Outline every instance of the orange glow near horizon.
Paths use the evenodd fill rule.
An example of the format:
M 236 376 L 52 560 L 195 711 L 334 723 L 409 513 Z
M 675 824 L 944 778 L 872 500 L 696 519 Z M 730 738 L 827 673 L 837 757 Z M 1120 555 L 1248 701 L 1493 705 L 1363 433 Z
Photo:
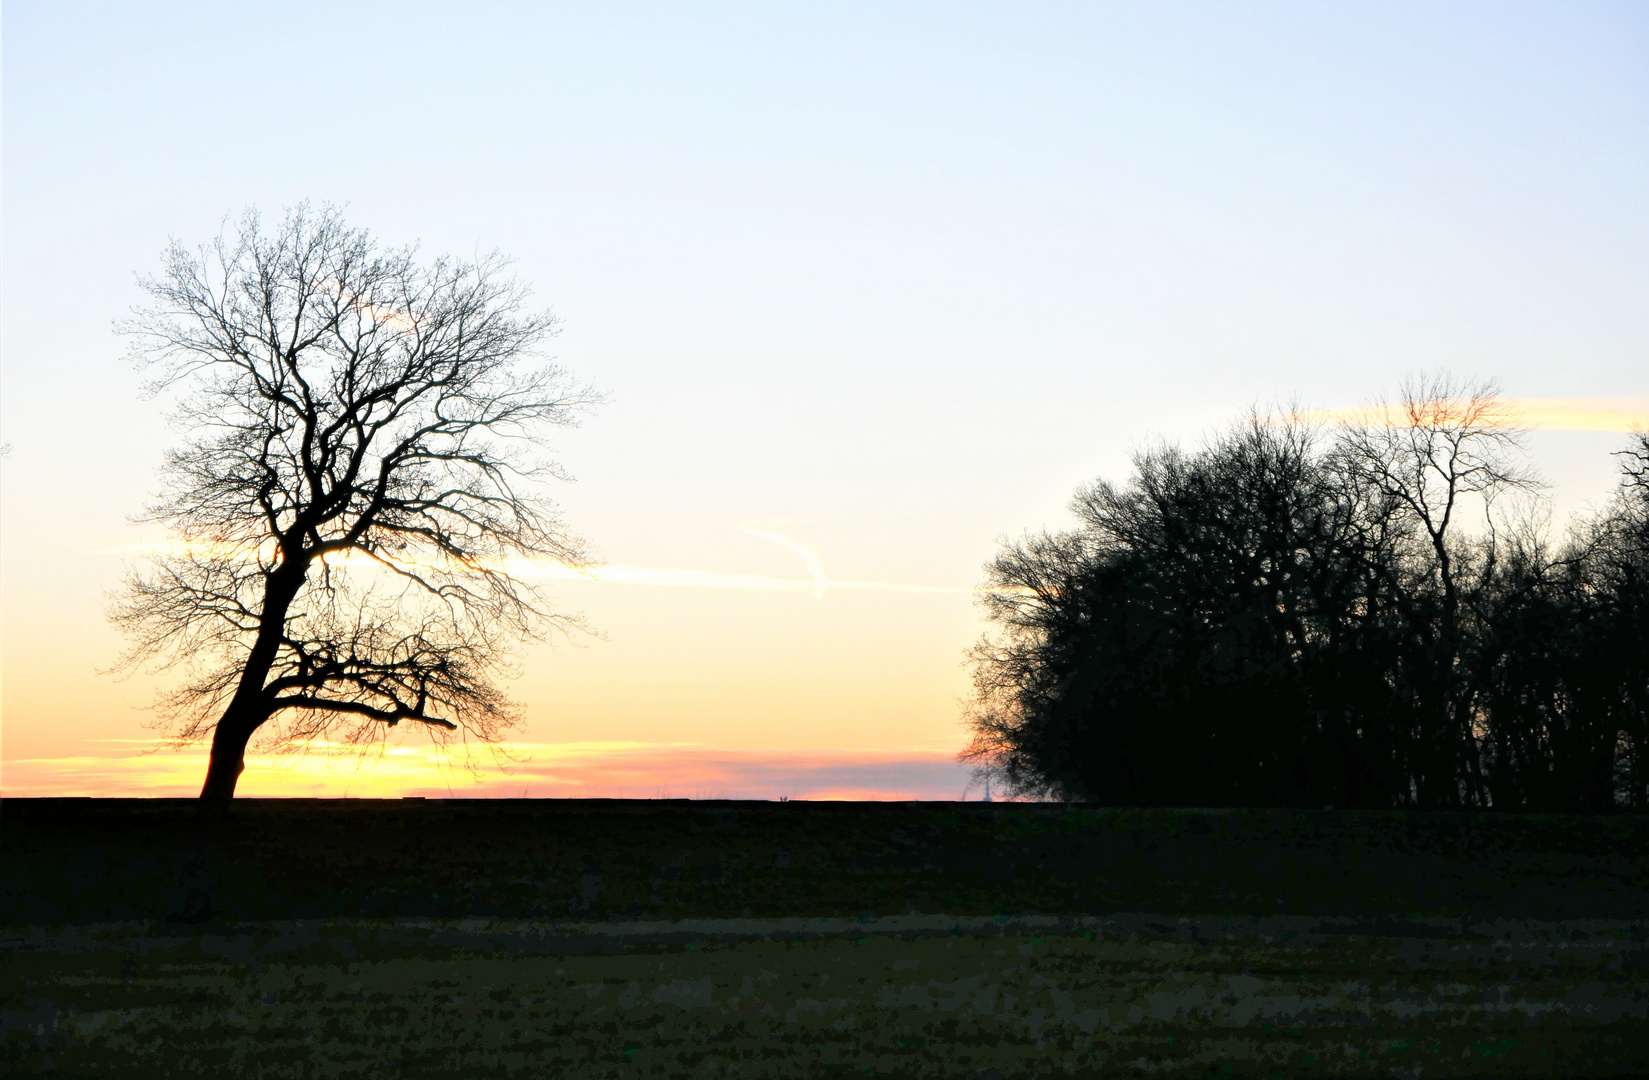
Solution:
M 955 800 L 967 796 L 971 770 L 956 761 L 956 751 L 938 748 L 818 752 L 755 752 L 679 744 L 587 743 L 517 744 L 508 748 L 515 760 L 500 770 L 483 747 L 472 757 L 485 778 L 478 783 L 463 766 L 461 750 L 444 759 L 434 747 L 395 747 L 363 756 L 350 747 L 316 743 L 295 754 L 250 753 L 236 794 L 248 797 L 429 797 L 696 798 L 852 800 Z M 148 740 L 100 740 L 134 747 L 123 754 L 9 760 L 4 763 L 4 796 L 189 797 L 197 795 L 207 766 L 205 748 L 154 751 Z

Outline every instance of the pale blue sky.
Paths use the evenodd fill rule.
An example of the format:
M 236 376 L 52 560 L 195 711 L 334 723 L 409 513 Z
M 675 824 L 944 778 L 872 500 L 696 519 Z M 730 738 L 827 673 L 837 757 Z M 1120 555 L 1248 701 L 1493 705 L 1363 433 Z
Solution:
M 1153 434 L 1192 441 L 1252 403 L 1295 395 L 1313 407 L 1355 406 L 1424 368 L 1497 376 L 1516 397 L 1649 396 L 1649 8 L 1641 4 L 386 5 L 9 4 L 4 5 L 4 373 L 7 695 L 39 665 L 107 664 L 115 645 L 95 606 L 120 562 L 78 555 L 140 538 L 124 517 L 142 506 L 168 435 L 109 331 L 170 234 L 201 241 L 241 207 L 330 199 L 392 243 L 419 239 L 430 252 L 502 248 L 565 323 L 557 355 L 613 398 L 560 448 L 579 484 L 561 493 L 571 521 L 614 563 L 806 578 L 796 554 L 737 527 L 753 523 L 812 547 L 835 579 L 970 587 L 1001 534 L 1063 523 L 1072 487 L 1097 475 L 1124 476 L 1128 453 Z M 897 698 L 868 732 L 916 715 L 905 741 L 955 739 L 960 652 L 981 629 L 965 598 L 728 597 L 580 583 L 568 591 L 610 641 L 529 665 L 530 707 L 578 732 L 616 725 L 636 738 L 737 713 L 745 745 Z M 1531 444 L 1564 512 L 1605 492 L 1619 435 L 1547 432 Z M 601 712 L 602 688 L 651 678 L 661 702 Z M 557 698 L 556 664 L 589 672 L 585 697 Z M 769 685 L 757 691 L 741 666 L 767 650 Z M 883 662 L 887 684 L 830 697 Z M 8 748 L 33 708 L 17 697 L 7 715 Z M 106 716 L 132 692 L 103 689 L 93 712 Z M 903 699 L 890 690 L 898 671 L 926 672 Z M 681 661 L 682 636 L 695 633 L 715 648 Z M 787 702 L 822 701 L 803 721 Z

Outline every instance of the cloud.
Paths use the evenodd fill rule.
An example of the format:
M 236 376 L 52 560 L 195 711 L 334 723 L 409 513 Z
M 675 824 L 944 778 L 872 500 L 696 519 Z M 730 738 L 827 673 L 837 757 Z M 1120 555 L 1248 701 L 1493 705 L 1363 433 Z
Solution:
M 1518 425 L 1541 431 L 1589 431 L 1626 433 L 1649 428 L 1649 395 L 1587 398 L 1503 398 L 1499 400 L 1509 420 Z M 1352 423 L 1377 416 L 1378 411 L 1360 407 L 1305 411 L 1297 415 L 1306 421 L 1327 424 Z M 1394 408 L 1390 414 L 1394 422 L 1402 422 L 1402 411 Z
M 1627 432 L 1649 428 L 1649 397 L 1623 398 L 1566 399 L 1546 398 L 1509 399 L 1508 404 L 1531 427 L 1544 430 Z

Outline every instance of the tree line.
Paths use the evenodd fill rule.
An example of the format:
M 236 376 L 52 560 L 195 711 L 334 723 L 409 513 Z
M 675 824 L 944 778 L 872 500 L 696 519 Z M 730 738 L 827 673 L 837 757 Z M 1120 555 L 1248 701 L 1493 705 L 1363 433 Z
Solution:
M 1536 481 L 1521 466 L 1522 434 L 1489 383 L 1466 385 L 1442 376 L 1410 381 L 1397 401 L 1328 430 L 1300 416 L 1251 416 L 1194 453 L 1166 445 L 1139 453 L 1127 485 L 1093 482 L 1073 500 L 1078 528 L 1008 541 L 989 565 L 981 600 L 992 628 L 970 654 L 976 692 L 967 717 L 974 739 L 963 757 L 1017 795 L 1122 805 L 1470 808 L 1581 812 L 1649 809 L 1649 433 L 1637 433 L 1619 454 L 1620 484 L 1606 507 L 1555 540 L 1541 518 Z

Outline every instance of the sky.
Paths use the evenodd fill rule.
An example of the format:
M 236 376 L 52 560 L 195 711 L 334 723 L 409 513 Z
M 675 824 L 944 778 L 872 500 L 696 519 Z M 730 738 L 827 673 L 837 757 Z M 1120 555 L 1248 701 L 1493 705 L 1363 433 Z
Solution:
M 580 612 L 600 634 L 526 646 L 509 689 L 528 714 L 506 771 L 482 753 L 474 777 L 409 735 L 368 763 L 335 746 L 250 762 L 239 791 L 252 795 L 597 795 L 778 798 L 979 798 L 963 765 L 966 650 L 985 630 L 971 592 L 1003 538 L 1073 524 L 1066 507 L 1078 484 L 1127 477 L 1130 455 L 1156 439 L 1195 445 L 1251 407 L 1360 408 L 1424 371 L 1492 378 L 1528 408 L 1531 463 L 1547 481 L 1554 528 L 1608 498 L 1626 429 L 1649 422 L 1649 9 L 1640 4 L 365 4 L 196 5 L 6 2 L 0 12 L 3 59 L 3 317 L 0 351 L 0 737 L 5 794 L 196 794 L 204 751 L 153 752 L 152 680 L 107 675 L 123 644 L 103 616 L 106 595 L 162 533 L 129 520 L 150 500 L 172 432 L 113 331 L 171 236 L 199 244 L 244 208 L 330 201 L 385 242 L 463 256 L 498 249 L 561 321 L 556 360 L 608 396 L 554 447 L 574 481 L 549 492 L 607 569 L 549 583 L 559 609 Z

